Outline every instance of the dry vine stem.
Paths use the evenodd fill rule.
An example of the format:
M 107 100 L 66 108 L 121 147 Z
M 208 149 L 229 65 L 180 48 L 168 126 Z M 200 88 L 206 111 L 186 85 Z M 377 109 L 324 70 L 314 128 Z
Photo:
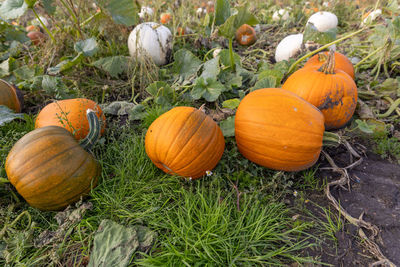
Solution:
M 350 144 L 345 144 L 349 151 L 353 156 L 358 155 L 359 160 L 344 168 L 339 168 L 335 163 L 331 157 L 324 151 L 322 151 L 331 166 L 331 168 L 333 171 L 341 174 L 341 179 L 331 182 L 327 184 L 325 192 L 327 197 L 332 203 L 332 204 L 340 213 L 346 219 L 352 224 L 358 227 L 358 233 L 363 241 L 363 245 L 380 261 L 370 264 L 370 266 L 380 266 L 378 265 L 393 267 L 397 266 L 384 256 L 379 247 L 373 240 L 379 233 L 379 228 L 371 223 L 364 221 L 362 217 L 364 213 L 362 213 L 358 219 L 353 217 L 342 207 L 331 193 L 329 188 L 336 185 L 343 188 L 346 183 L 349 187 L 350 179 L 347 169 L 351 168 L 361 163 L 362 159 L 358 154 L 353 148 L 350 149 Z M 371 231 L 371 235 L 369 238 L 364 232 L 363 228 Z M 347 188 L 350 190 L 350 187 Z

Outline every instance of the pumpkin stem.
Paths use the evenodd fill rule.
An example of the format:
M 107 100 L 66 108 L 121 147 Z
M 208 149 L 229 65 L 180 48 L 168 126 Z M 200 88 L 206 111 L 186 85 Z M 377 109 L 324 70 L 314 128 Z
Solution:
M 96 114 L 96 112 L 89 108 L 86 112 L 88 121 L 89 123 L 89 132 L 87 136 L 80 142 L 80 145 L 86 150 L 90 150 L 92 146 L 96 143 L 100 136 L 100 131 L 101 127 L 100 122 Z
M 320 72 L 324 72 L 326 74 L 335 74 L 334 70 L 335 68 L 335 51 L 332 49 L 330 49 L 330 50 L 327 61 L 322 65 L 319 69 Z
M 319 53 L 318 54 L 318 60 L 319 62 L 323 62 L 327 61 L 328 56 L 323 52 Z

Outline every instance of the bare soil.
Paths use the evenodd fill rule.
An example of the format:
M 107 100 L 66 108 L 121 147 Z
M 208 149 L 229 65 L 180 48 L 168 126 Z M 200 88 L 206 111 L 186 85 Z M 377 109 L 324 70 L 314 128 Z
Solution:
M 386 160 L 381 159 L 378 155 L 368 152 L 364 157 L 362 163 L 348 171 L 352 180 L 350 184 L 350 190 L 346 190 L 340 187 L 335 188 L 331 188 L 331 193 L 339 202 L 344 209 L 353 217 L 358 218 L 363 214 L 363 219 L 367 222 L 371 223 L 378 227 L 380 231 L 378 235 L 373 241 L 377 244 L 384 255 L 397 266 L 400 266 L 400 166 L 392 163 Z M 306 252 L 312 256 L 319 256 L 321 261 L 336 266 L 368 266 L 378 261 L 365 247 L 358 234 L 358 228 L 346 222 L 343 230 L 336 233 L 337 244 L 332 240 L 323 240 L 322 246 Z M 349 153 L 343 149 L 328 149 L 328 153 L 339 167 L 344 167 L 350 164 L 350 160 Z M 327 207 L 329 204 L 327 198 L 319 193 L 314 193 L 309 196 L 311 200 L 321 206 Z M 338 174 L 327 171 L 320 171 L 319 176 L 322 178 L 327 178 L 329 182 L 340 178 Z M 322 215 L 313 204 L 308 204 L 307 208 L 322 219 Z M 329 167 L 328 163 L 324 159 L 319 167 Z M 367 235 L 371 234 L 366 231 Z

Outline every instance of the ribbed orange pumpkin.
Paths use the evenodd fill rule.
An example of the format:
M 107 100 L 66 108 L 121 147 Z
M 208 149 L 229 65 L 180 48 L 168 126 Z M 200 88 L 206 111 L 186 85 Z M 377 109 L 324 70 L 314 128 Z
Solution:
M 201 177 L 216 166 L 222 156 L 225 145 L 223 134 L 218 125 L 208 116 L 203 111 L 190 107 L 176 107 L 165 113 L 155 120 L 151 125 L 147 131 L 145 139 L 145 148 L 147 154 L 154 164 L 164 172 L 194 179 Z
M 237 29 L 235 37 L 237 42 L 242 45 L 244 46 L 248 46 L 253 44 L 255 43 L 257 39 L 255 29 L 249 25 L 248 24 L 244 24 Z
M 239 151 L 248 159 L 260 165 L 274 170 L 297 171 L 306 169 L 313 165 L 318 160 L 321 149 L 324 130 L 324 119 L 322 114 L 317 108 L 291 92 L 278 88 L 268 88 L 254 91 L 244 97 L 240 103 L 236 113 L 235 122 L 235 137 Z
M 39 113 L 35 122 L 35 128 L 38 128 L 51 125 L 59 126 L 65 128 L 73 134 L 78 141 L 86 137 L 89 132 L 89 126 L 88 122 L 86 118 L 86 110 L 91 109 L 95 111 L 102 125 L 101 130 L 101 134 L 103 134 L 105 127 L 105 117 L 101 109 L 94 101 L 82 98 L 78 98 L 76 99 L 72 99 L 57 101 L 47 105 Z
M 354 79 L 355 78 L 355 74 L 353 65 L 349 59 L 344 55 L 338 52 L 335 52 L 335 68 L 339 69 L 345 72 L 349 75 Z M 322 52 L 315 55 L 308 60 L 304 66 L 305 67 L 314 67 L 319 68 L 326 62 L 328 58 L 329 52 Z
M 354 113 L 356 106 L 358 97 L 356 84 L 352 78 L 346 73 L 339 69 L 335 68 L 333 52 L 331 52 L 327 61 L 320 68 L 314 67 L 303 68 L 295 72 L 287 79 L 281 88 L 291 91 L 317 107 L 324 114 L 325 120 L 325 127 L 328 129 L 336 129 L 342 127 L 350 120 Z
M 22 106 L 22 96 L 19 97 L 16 88 L 15 88 L 4 80 L 0 79 L 0 105 L 4 105 L 18 113 L 21 112 Z
M 101 170 L 100 166 L 93 157 L 80 146 L 71 133 L 64 128 L 57 126 L 47 126 L 30 132 L 24 136 L 13 146 L 6 159 L 5 168 L 9 181 L 16 189 L 21 196 L 33 207 L 43 210 L 59 210 L 80 199 L 80 197 L 89 193 L 92 187 L 96 186 L 98 177 Z M 88 147 L 98 138 L 100 127 L 98 120 L 96 123 L 91 122 L 91 125 L 96 125 L 90 133 L 83 143 Z M 97 116 L 93 113 L 87 116 L 94 118 Z

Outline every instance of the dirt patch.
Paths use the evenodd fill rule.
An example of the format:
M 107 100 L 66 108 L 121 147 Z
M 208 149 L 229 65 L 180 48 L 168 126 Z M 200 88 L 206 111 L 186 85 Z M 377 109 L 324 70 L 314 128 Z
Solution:
M 359 218 L 362 212 L 364 220 L 377 226 L 380 230 L 379 234 L 374 241 L 379 247 L 383 254 L 391 261 L 398 266 L 400 265 L 400 165 L 393 164 L 372 153 L 367 153 L 364 158 L 362 163 L 348 171 L 352 180 L 350 184 L 351 191 L 336 187 L 331 188 L 331 193 L 348 213 L 355 218 Z M 360 239 L 357 233 L 358 229 L 354 226 L 346 223 L 343 231 L 336 232 L 337 246 L 331 242 L 323 242 L 320 253 L 321 261 L 332 264 L 335 266 L 366 266 L 376 261 L 360 242 Z M 350 162 L 348 153 L 343 150 L 328 150 L 328 152 L 340 167 L 347 166 Z M 339 178 L 338 175 L 327 171 L 321 171 L 318 176 L 328 178 L 328 182 Z M 320 205 L 327 207 L 326 197 L 324 201 L 320 194 L 317 196 L 312 194 L 311 198 L 314 202 L 319 201 Z M 328 166 L 327 162 L 323 161 L 321 167 Z M 315 214 L 314 210 L 311 206 L 310 209 Z M 317 255 L 314 251 L 311 255 Z

